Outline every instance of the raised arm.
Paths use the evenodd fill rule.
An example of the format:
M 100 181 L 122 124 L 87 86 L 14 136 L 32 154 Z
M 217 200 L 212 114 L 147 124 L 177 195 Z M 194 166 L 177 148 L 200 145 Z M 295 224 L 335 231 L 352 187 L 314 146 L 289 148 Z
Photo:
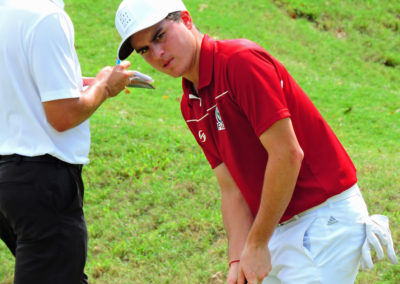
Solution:
M 108 98 L 115 96 L 124 89 L 128 81 L 128 77 L 133 76 L 133 71 L 129 71 L 125 70 L 130 66 L 129 62 L 124 62 L 113 67 L 106 67 L 101 70 L 94 79 L 84 81 L 90 84 L 88 88 L 81 92 L 81 96 L 77 98 L 64 99 L 48 101 L 43 103 L 44 108 L 48 122 L 58 131 L 62 132 L 78 125 L 91 116 L 102 103 Z

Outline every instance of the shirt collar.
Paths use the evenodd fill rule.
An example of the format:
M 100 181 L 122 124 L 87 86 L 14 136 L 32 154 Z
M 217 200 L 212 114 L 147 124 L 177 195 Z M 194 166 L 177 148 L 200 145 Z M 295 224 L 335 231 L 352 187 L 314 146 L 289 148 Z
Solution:
M 212 82 L 213 74 L 214 58 L 214 54 L 215 40 L 211 38 L 206 34 L 205 34 L 202 41 L 200 53 L 199 64 L 199 84 L 198 88 L 199 94 L 201 89 L 208 86 Z M 189 98 L 189 94 L 193 94 L 192 87 L 192 82 L 182 77 L 182 87 L 185 95 Z

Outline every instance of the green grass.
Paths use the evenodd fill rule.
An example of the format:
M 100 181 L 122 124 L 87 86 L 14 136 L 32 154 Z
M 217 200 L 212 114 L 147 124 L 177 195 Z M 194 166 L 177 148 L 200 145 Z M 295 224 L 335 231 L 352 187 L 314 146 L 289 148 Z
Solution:
M 215 177 L 181 117 L 180 110 L 180 80 L 170 78 L 153 70 L 138 56 L 130 57 L 132 68 L 151 75 L 155 80 L 156 90 L 132 90 L 106 102 L 91 119 L 92 140 L 91 161 L 84 169 L 84 178 L 86 186 L 85 209 L 89 233 L 89 253 L 86 271 L 93 283 L 224 283 L 227 267 L 227 245 L 220 212 L 220 194 Z M 359 182 L 371 214 L 383 213 L 390 217 L 396 250 L 400 251 L 399 176 L 400 158 L 400 49 L 399 25 L 400 21 L 400 3 L 396 1 L 360 0 L 356 1 L 238 0 L 213 0 L 209 1 L 187 0 L 186 4 L 200 30 L 218 39 L 244 37 L 256 41 L 282 62 L 312 99 L 334 130 L 354 161 L 358 170 Z M 77 49 L 84 75 L 94 75 L 104 66 L 114 64 L 120 38 L 114 28 L 114 13 L 120 1 L 66 0 L 66 9 L 75 24 Z M 357 283 L 400 283 L 400 266 L 379 262 L 372 271 L 358 274 Z M 13 259 L 4 244 L 0 242 L 0 284 L 12 283 Z

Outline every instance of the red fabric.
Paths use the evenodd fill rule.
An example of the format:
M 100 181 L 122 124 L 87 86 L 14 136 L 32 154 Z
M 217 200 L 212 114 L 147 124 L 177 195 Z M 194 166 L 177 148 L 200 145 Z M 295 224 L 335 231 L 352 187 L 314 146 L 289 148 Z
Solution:
M 200 66 L 198 98 L 192 88 L 191 82 L 183 79 L 183 94 L 181 108 L 184 119 L 201 147 L 212 168 L 224 162 L 242 193 L 254 215 L 258 212 L 268 156 L 258 137 L 278 120 L 290 117 L 298 140 L 304 152 L 304 158 L 292 199 L 280 222 L 282 222 L 305 210 L 317 205 L 329 198 L 351 187 L 357 181 L 355 168 L 351 160 L 331 129 L 307 96 L 282 65 L 259 46 L 248 40 L 235 40 L 215 41 L 205 35 L 200 55 Z

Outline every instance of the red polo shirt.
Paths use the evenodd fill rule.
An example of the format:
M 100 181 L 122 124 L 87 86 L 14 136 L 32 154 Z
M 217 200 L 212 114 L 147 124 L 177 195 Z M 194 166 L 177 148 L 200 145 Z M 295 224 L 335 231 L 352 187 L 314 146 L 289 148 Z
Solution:
M 355 168 L 351 160 L 335 135 L 308 97 L 286 70 L 284 66 L 259 46 L 245 39 L 216 41 L 205 35 L 201 46 L 198 94 L 193 91 L 192 83 L 183 79 L 183 94 L 181 108 L 183 116 L 198 143 L 201 147 L 212 168 L 224 162 L 252 211 L 256 216 L 260 203 L 265 171 L 268 160 L 268 155 L 258 137 L 278 120 L 290 117 L 298 140 L 305 154 L 292 198 L 280 222 L 282 222 L 305 210 L 321 203 L 330 197 L 338 194 L 354 185 L 357 181 Z

